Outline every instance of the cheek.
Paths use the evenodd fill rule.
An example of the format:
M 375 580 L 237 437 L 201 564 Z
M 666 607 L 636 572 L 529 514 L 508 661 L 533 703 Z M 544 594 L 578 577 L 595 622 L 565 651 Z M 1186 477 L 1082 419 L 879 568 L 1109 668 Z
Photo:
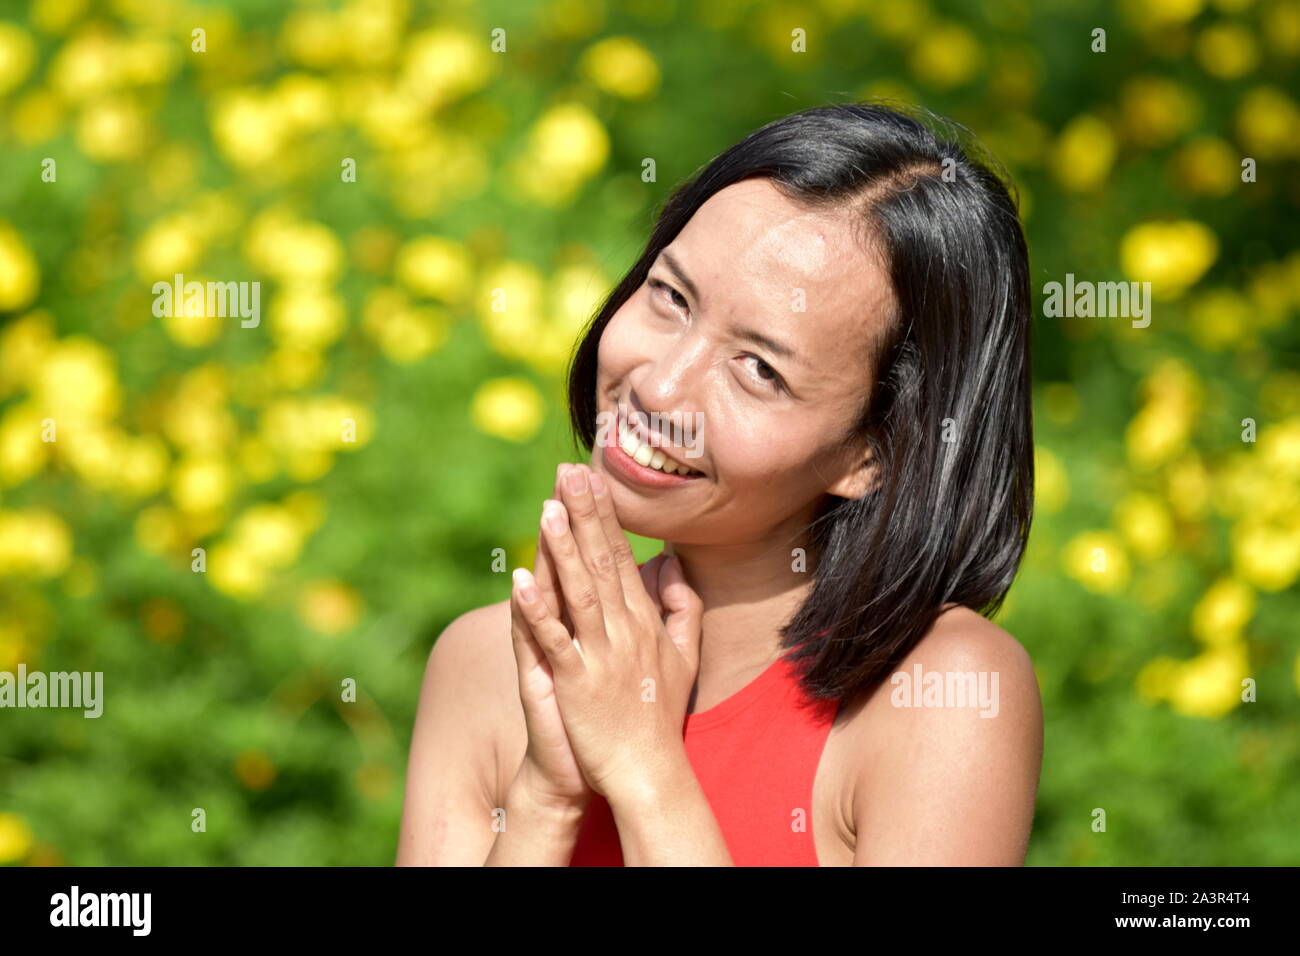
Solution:
M 627 372 L 636 362 L 636 347 L 637 337 L 625 307 L 614 315 L 603 331 L 598 349 L 598 374 L 606 379 L 619 377 Z

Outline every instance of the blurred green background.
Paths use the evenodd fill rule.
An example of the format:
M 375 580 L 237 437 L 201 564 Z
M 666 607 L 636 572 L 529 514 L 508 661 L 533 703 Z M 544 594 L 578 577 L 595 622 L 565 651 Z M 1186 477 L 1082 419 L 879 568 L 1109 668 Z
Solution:
M 1151 280 L 1157 301 L 1149 329 L 1114 318 L 1035 319 L 1038 508 L 1026 562 L 999 621 L 1032 652 L 1045 700 L 1046 752 L 1029 864 L 1292 864 L 1300 862 L 1300 599 L 1300 376 L 1297 372 L 1300 3 L 1290 0 L 1125 0 L 1121 2 L 608 2 L 228 2 L 42 0 L 4 6 L 0 47 L 0 669 L 104 671 L 106 704 L 97 721 L 70 710 L 0 710 L 0 862 L 14 864 L 391 864 L 408 747 L 424 660 L 434 638 L 459 613 L 509 596 L 508 568 L 531 562 L 538 511 L 559 460 L 572 460 L 560 375 L 578 330 L 644 244 L 655 210 L 675 184 L 757 126 L 801 108 L 871 96 L 915 102 L 969 126 L 1007 166 L 1021 190 L 1037 297 L 1049 280 Z M 154 318 L 151 285 L 181 272 L 187 279 L 262 282 L 260 327 L 212 314 Z M 1242 182 L 1242 159 L 1255 159 L 1257 182 Z M 1106 810 L 1107 832 L 1093 832 L 1093 808 Z M 204 548 L 206 572 L 192 571 L 192 548 Z M 191 830 L 193 809 L 206 811 L 206 833 Z

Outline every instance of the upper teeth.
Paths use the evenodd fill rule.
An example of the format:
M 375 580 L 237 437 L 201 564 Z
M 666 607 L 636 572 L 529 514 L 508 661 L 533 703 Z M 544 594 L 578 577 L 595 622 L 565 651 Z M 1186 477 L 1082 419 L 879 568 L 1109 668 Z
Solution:
M 625 423 L 619 422 L 619 443 L 621 448 L 632 458 L 640 464 L 670 474 L 681 473 L 687 475 L 700 474 L 696 470 L 680 465 L 667 457 L 662 451 L 651 447 L 640 440 L 628 427 Z

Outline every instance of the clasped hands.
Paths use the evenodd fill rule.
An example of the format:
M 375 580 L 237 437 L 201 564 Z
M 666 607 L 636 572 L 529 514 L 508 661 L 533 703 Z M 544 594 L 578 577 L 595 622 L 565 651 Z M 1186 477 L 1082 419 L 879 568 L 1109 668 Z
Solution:
M 662 552 L 640 569 L 616 516 L 608 480 L 585 465 L 562 464 L 557 468 L 556 497 L 544 503 L 534 574 L 516 568 L 511 596 L 512 633 L 528 736 L 527 750 L 518 777 L 534 797 L 565 807 L 584 806 L 594 791 L 613 801 L 619 794 L 644 794 L 684 759 L 683 724 L 698 669 L 702 613 L 701 600 L 685 580 L 679 560 Z

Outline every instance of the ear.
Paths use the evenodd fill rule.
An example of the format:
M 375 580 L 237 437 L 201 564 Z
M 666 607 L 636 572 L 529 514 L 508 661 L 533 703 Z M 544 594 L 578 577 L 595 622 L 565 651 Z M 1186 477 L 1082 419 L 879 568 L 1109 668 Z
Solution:
M 870 449 L 864 445 L 858 449 L 856 454 L 849 459 L 850 464 L 826 490 L 828 494 L 850 499 L 861 498 L 874 491 L 879 484 L 879 468 Z

